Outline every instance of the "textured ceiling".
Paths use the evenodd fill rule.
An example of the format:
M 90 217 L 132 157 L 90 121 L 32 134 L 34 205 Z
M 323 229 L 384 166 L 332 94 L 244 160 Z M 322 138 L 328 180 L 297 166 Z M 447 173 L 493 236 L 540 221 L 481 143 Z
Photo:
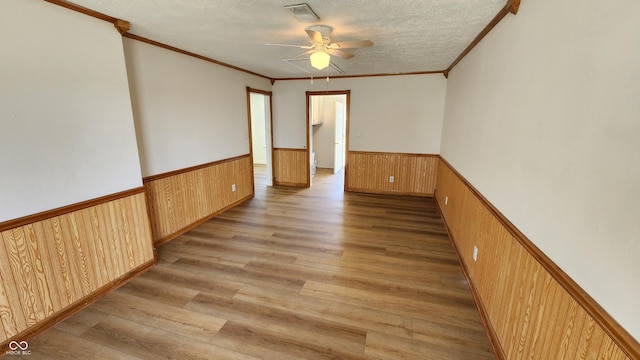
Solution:
M 132 23 L 130 33 L 201 55 L 273 78 L 308 77 L 307 70 L 315 76 L 327 75 L 327 70 L 318 71 L 309 67 L 306 61 L 298 61 L 293 64 L 282 60 L 295 57 L 306 50 L 287 47 L 264 46 L 265 43 L 308 45 L 309 41 L 304 29 L 316 23 L 333 26 L 332 41 L 341 41 L 368 39 L 374 42 L 374 47 L 346 50 L 356 55 L 353 59 L 347 60 L 332 57 L 332 61 L 347 75 L 403 73 L 445 70 L 505 5 L 507 0 L 306 0 L 321 20 L 315 23 L 302 23 L 282 7 L 305 1 L 269 0 L 188 0 L 71 0 L 70 2 Z M 332 68 L 328 74 L 339 74 Z

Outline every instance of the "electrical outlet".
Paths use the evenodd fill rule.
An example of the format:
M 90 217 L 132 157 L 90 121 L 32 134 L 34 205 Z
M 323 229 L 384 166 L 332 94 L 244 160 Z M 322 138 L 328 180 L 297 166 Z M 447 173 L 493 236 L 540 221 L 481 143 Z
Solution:
M 477 261 L 478 251 L 478 250 L 477 246 L 474 246 L 473 251 L 473 258 L 474 262 Z
M 445 201 L 445 206 L 448 205 L 448 196 L 445 196 L 445 200 L 444 203 Z
M 394 183 L 394 176 L 390 176 L 389 178 L 389 182 L 392 183 Z
M 232 188 L 231 186 L 232 192 L 234 192 L 236 191 L 236 184 L 232 184 Z

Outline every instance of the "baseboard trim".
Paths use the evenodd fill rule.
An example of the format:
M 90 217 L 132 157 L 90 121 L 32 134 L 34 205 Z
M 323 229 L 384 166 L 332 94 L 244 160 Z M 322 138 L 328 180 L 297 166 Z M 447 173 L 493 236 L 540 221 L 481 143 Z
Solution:
M 285 182 L 281 182 L 276 180 L 276 184 L 275 182 L 274 186 L 292 187 L 301 188 L 306 188 L 308 187 L 306 183 L 301 183 Z
M 426 193 L 428 194 L 422 193 L 405 192 L 385 191 L 375 191 L 364 189 L 351 188 L 345 191 L 351 192 L 371 194 L 386 195 L 410 196 L 430 198 L 432 198 L 436 195 L 432 193 Z
M 120 287 L 139 275 L 149 270 L 157 263 L 155 258 L 145 263 L 114 280 L 104 285 L 94 292 L 74 303 L 57 313 L 47 318 L 40 323 L 24 331 L 19 333 L 0 343 L 0 348 L 5 349 L 11 341 L 28 341 L 38 335 L 50 328 L 63 321 L 90 305 L 101 298 Z M 0 354 L 1 358 L 4 354 Z
M 246 201 L 254 197 L 254 193 L 252 193 L 223 208 L 218 210 L 211 214 L 203 218 L 202 218 L 191 224 L 182 228 L 167 236 L 154 242 L 154 246 L 157 247 L 162 245 L 193 229 L 206 222 L 210 220 L 216 216 Z
M 451 231 L 444 217 L 440 204 L 436 199 L 436 208 L 442 220 L 450 241 L 468 284 L 477 309 L 484 327 L 494 354 L 498 360 L 506 360 L 507 358 L 496 332 L 491 323 L 485 306 L 471 277 L 468 268 L 464 262 L 459 249 Z

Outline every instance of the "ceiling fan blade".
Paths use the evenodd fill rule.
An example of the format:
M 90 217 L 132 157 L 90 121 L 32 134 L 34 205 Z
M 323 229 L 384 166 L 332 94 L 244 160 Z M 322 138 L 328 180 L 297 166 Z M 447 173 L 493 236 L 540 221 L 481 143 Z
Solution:
M 313 46 L 307 45 L 298 45 L 284 44 L 266 43 L 263 45 L 272 46 L 291 47 L 306 49 L 311 49 L 312 47 Z
M 327 52 L 331 55 L 336 56 L 343 59 L 350 59 L 354 57 L 354 55 L 350 53 L 341 50 L 335 49 L 329 49 Z
M 329 47 L 339 49 L 350 48 L 357 48 L 368 47 L 373 46 L 373 42 L 369 40 L 358 40 L 354 41 L 347 41 L 331 43 Z
M 322 34 L 319 32 L 314 30 L 306 29 L 305 31 L 313 43 L 318 43 L 322 44 L 323 43 Z

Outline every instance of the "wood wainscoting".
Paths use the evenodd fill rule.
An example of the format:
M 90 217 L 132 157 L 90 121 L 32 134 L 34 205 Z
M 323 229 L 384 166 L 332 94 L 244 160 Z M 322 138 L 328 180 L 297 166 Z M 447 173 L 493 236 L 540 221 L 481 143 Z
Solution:
M 152 230 L 155 244 L 160 245 L 195 227 L 227 209 L 238 204 L 254 196 L 253 179 L 253 170 L 249 154 L 144 178 L 144 186 L 146 191 Z M 232 189 L 235 183 L 235 191 Z
M 470 285 L 480 312 L 497 355 L 499 359 L 518 359 L 522 358 L 545 359 L 640 359 L 640 345 L 583 290 L 516 228 L 465 179 L 442 158 L 439 163 L 436 200 Z M 474 244 L 478 247 L 480 255 L 475 262 L 472 258 Z
M 145 269 L 154 265 L 154 253 L 143 187 L 128 191 L 11 221 L 0 223 L 0 321 L 0 348 L 3 352 L 11 340 L 21 341 L 26 340 L 69 316 Z
M 273 161 L 274 175 L 273 184 L 276 185 L 300 187 L 310 187 L 310 178 L 309 155 L 307 149 L 279 148 L 273 148 Z
M 349 151 L 347 157 L 347 168 L 345 180 L 345 190 L 357 192 L 420 196 L 434 196 L 439 155 L 425 154 L 396 153 Z M 394 182 L 390 182 L 390 176 L 394 176 Z

